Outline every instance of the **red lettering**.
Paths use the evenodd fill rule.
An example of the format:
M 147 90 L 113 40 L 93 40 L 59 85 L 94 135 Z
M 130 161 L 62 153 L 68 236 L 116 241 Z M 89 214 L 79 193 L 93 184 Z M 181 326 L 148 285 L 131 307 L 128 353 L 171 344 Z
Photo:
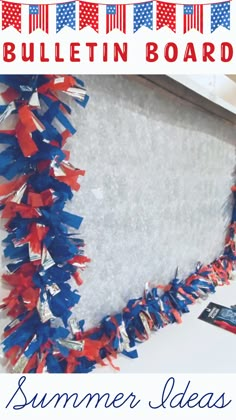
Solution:
M 75 54 L 79 54 L 79 50 L 78 47 L 80 47 L 80 43 L 71 43 L 70 46 L 70 61 L 73 62 L 80 62 L 80 58 L 75 56 L 77 55 Z
M 103 44 L 103 62 L 107 62 L 108 60 L 108 44 L 109 43 L 105 42 Z
M 90 42 L 92 43 L 88 43 L 84 44 L 89 48 L 89 60 L 90 62 L 94 62 L 94 50 L 97 45 L 97 43 L 93 42 L 94 43 Z
M 29 50 L 27 53 L 27 45 L 26 43 L 22 43 L 22 61 L 26 62 L 28 61 L 33 62 L 34 60 L 34 43 L 29 43 Z
M 45 55 L 45 43 L 40 43 L 40 61 L 43 62 L 49 62 L 49 57 L 48 59 Z
M 114 62 L 118 62 L 119 60 L 119 55 L 123 61 L 126 62 L 127 62 L 128 52 L 128 46 L 126 41 L 124 44 L 123 42 L 123 49 L 121 49 L 121 47 L 118 43 L 114 43 Z
M 177 60 L 178 54 L 178 48 L 176 44 L 172 42 L 168 43 L 167 43 L 165 47 L 164 54 L 165 60 L 169 62 L 175 62 Z M 171 52 L 171 48 L 172 50 L 172 55 Z
M 15 61 L 16 57 L 15 50 L 15 44 L 10 42 L 7 42 L 3 44 L 3 58 L 4 62 L 11 62 Z
M 233 56 L 233 47 L 231 43 L 227 42 L 223 42 L 221 45 L 221 61 L 224 62 L 228 62 L 232 60 Z
M 147 42 L 146 45 L 146 61 L 149 62 L 154 62 L 158 60 L 158 53 L 157 55 L 158 45 L 154 42 Z
M 213 43 L 209 42 L 204 42 L 203 45 L 203 62 L 209 61 L 213 62 L 215 61 L 214 57 L 212 57 L 213 52 L 214 54 L 215 48 L 215 47 Z
M 186 47 L 184 57 L 184 62 L 188 62 L 186 61 L 191 60 L 194 62 L 198 61 L 197 60 L 196 54 L 195 50 L 194 45 L 192 42 L 188 42 Z
M 60 43 L 56 42 L 58 43 L 55 43 L 55 61 L 58 62 L 64 62 L 64 58 L 60 57 Z

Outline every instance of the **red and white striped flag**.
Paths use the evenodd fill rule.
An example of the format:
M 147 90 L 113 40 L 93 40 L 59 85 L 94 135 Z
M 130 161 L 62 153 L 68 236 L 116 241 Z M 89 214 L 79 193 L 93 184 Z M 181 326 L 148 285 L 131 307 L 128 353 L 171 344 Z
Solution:
M 108 33 L 114 29 L 118 29 L 124 33 L 126 33 L 126 5 L 107 5 L 106 8 L 106 33 Z
M 49 5 L 30 5 L 29 8 L 29 33 L 31 33 L 37 29 L 40 29 L 48 33 L 49 29 Z
M 192 29 L 195 29 L 201 33 L 203 33 L 203 9 L 204 5 L 200 4 L 202 5 L 184 5 L 184 13 L 183 11 L 184 18 L 183 29 L 184 33 L 185 33 Z

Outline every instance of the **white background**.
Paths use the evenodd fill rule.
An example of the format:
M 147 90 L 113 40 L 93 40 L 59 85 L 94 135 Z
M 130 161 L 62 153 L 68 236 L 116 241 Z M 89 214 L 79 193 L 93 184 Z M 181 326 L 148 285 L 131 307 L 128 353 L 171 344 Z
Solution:
M 193 73 L 234 73 L 236 64 L 236 56 L 235 52 L 231 61 L 223 64 L 220 59 L 222 42 L 228 42 L 232 44 L 235 51 L 236 28 L 235 22 L 236 10 L 236 0 L 231 0 L 231 26 L 230 30 L 220 27 L 211 34 L 210 22 L 211 2 L 207 1 L 204 10 L 204 35 L 200 34 L 194 29 L 183 35 L 183 4 L 178 5 L 176 11 L 176 33 L 166 27 L 162 28 L 158 31 L 155 30 L 156 3 L 154 2 L 153 14 L 154 30 L 143 27 L 133 35 L 133 2 L 127 6 L 127 34 L 123 34 L 117 29 L 106 35 L 106 17 L 105 13 L 106 7 L 101 5 L 99 12 L 99 34 L 89 27 L 79 30 L 79 18 L 76 19 L 76 31 L 66 27 L 56 34 L 56 7 L 50 15 L 50 32 L 48 36 L 39 29 L 30 35 L 28 33 L 28 5 L 22 7 L 22 32 L 21 36 L 14 28 L 9 28 L 3 31 L 0 40 L 0 72 L 5 73 L 31 73 L 36 67 L 38 73 L 62 73 L 99 74 L 157 74 L 170 73 L 174 74 Z M 2 61 L 2 46 L 6 41 L 16 43 L 16 60 L 12 63 L 6 63 Z M 22 42 L 33 42 L 35 46 L 35 53 L 34 62 L 22 63 L 21 56 Z M 122 44 L 128 41 L 128 58 L 127 62 L 120 61 L 114 62 L 114 42 Z M 169 64 L 164 58 L 164 48 L 169 41 L 177 44 L 179 52 L 177 61 Z M 156 42 L 158 45 L 159 59 L 153 63 L 146 62 L 146 42 Z M 214 62 L 202 62 L 203 42 L 211 42 L 215 45 Z M 194 43 L 198 62 L 183 62 L 186 46 L 188 42 Z M 80 42 L 80 63 L 70 63 L 70 42 Z M 95 61 L 89 62 L 89 52 L 86 42 L 96 42 Z M 61 63 L 55 63 L 55 50 L 54 46 L 57 41 L 61 44 L 61 56 L 65 60 Z M 49 59 L 48 63 L 40 63 L 40 45 L 43 41 L 46 46 L 46 54 Z M 103 42 L 108 43 L 108 62 L 103 62 Z M 75 7 L 79 8 L 79 1 Z M 71 70 L 68 72 L 68 65 Z M 114 0 L 110 3 L 118 2 Z M 186 0 L 186 4 L 190 2 Z

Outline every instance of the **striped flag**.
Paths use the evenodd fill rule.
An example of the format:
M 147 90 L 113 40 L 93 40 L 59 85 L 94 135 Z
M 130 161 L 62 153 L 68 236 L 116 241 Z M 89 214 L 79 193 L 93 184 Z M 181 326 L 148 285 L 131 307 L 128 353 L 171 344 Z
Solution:
M 122 5 L 107 5 L 106 8 L 106 33 L 108 33 L 114 29 L 119 29 L 121 32 L 126 33 L 126 5 L 120 4 Z
M 49 29 L 49 5 L 29 5 L 29 33 L 31 33 L 37 29 L 40 29 L 48 33 Z
M 202 4 L 200 5 L 184 5 L 184 13 L 183 11 L 184 17 L 184 22 L 183 27 L 184 33 L 185 33 L 192 29 L 195 29 L 201 33 L 203 33 L 203 6 Z

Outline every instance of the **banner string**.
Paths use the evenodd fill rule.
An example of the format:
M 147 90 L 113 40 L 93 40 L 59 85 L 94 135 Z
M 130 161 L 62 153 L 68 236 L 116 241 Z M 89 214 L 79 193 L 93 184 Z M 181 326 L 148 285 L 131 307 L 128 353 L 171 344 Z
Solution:
M 152 0 L 142 1 L 134 3 L 133 2 L 127 3 L 99 3 L 91 1 L 83 0 L 70 0 L 65 2 L 59 3 L 58 2 L 52 3 L 29 3 L 16 3 L 11 1 L 5 0 L 0 0 L 1 3 L 7 2 L 8 3 L 16 4 L 24 6 L 52 6 L 63 5 L 71 3 L 81 3 L 81 2 L 90 4 L 105 5 L 103 6 L 110 5 L 128 5 L 126 6 L 133 5 L 151 3 L 159 3 L 172 4 L 178 6 L 190 6 L 199 5 L 210 6 L 216 4 L 226 3 L 230 3 L 234 0 L 228 0 L 220 2 L 215 1 L 210 3 L 209 2 L 203 3 L 179 3 L 164 1 Z

